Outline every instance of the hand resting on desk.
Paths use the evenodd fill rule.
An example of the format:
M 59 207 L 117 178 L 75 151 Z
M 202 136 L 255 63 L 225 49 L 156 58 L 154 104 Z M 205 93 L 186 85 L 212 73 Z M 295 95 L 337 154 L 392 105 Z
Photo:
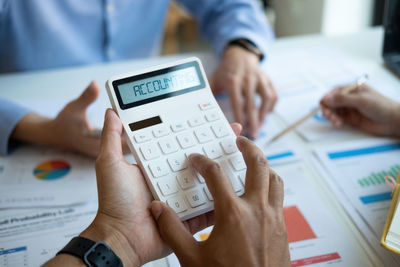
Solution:
M 50 119 L 34 113 L 29 113 L 20 120 L 12 134 L 12 138 L 21 141 L 62 148 L 81 153 L 96 158 L 100 150 L 100 138 L 86 136 L 82 133 L 92 128 L 87 118 L 86 113 L 87 108 L 97 99 L 99 93 L 99 89 L 96 82 L 91 82 L 81 95 L 81 96 L 67 104 L 55 119 Z M 124 140 L 123 141 L 124 152 L 129 150 Z
M 257 133 L 265 118 L 268 112 L 272 112 L 277 101 L 277 93 L 270 79 L 260 68 L 259 58 L 255 55 L 237 46 L 228 46 L 224 53 L 221 61 L 210 81 L 211 87 L 215 94 L 223 92 L 227 92 L 230 98 L 232 109 L 234 113 L 235 121 L 245 126 L 246 134 L 253 139 L 257 138 Z M 255 104 L 255 95 L 259 93 L 261 100 L 261 105 L 258 109 Z
M 363 85 L 352 91 L 346 93 L 345 87 L 340 87 L 333 90 L 323 97 L 321 104 L 323 107 L 323 115 L 336 127 L 341 127 L 344 123 L 360 129 L 371 134 L 382 136 L 387 136 L 400 137 L 400 104 L 382 95 L 367 85 Z

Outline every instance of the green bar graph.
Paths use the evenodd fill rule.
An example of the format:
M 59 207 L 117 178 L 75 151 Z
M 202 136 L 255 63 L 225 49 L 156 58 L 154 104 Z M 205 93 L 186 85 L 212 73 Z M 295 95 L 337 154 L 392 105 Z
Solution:
M 398 164 L 391 166 L 388 170 L 384 170 L 377 172 L 373 172 L 366 177 L 357 180 L 358 184 L 362 187 L 366 187 L 383 184 L 385 183 L 384 177 L 389 175 L 396 179 L 399 171 L 400 171 L 400 165 Z

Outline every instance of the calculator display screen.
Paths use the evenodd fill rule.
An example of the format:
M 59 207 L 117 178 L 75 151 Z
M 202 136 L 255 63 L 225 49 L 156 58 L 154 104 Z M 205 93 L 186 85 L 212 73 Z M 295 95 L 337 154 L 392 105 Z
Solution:
M 152 102 L 204 88 L 205 84 L 197 62 L 195 61 L 187 63 L 138 75 L 114 81 L 113 84 L 121 109 L 125 109 Z

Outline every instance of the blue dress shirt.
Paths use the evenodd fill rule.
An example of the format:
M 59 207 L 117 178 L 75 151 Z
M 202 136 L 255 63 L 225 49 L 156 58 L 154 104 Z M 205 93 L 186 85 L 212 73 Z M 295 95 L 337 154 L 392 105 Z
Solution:
M 60 0 L 54 1 L 32 0 L 0 0 L 0 72 L 12 72 L 45 69 L 130 59 L 159 55 L 165 22 L 170 0 Z M 221 55 L 228 42 L 234 39 L 243 38 L 251 40 L 266 55 L 268 42 L 273 39 L 273 32 L 256 0 L 177 0 L 185 8 L 197 19 L 202 36 L 211 44 L 217 55 Z M 6 154 L 8 149 L 9 137 L 17 122 L 29 111 L 8 101 L 0 99 L 0 122 L 8 122 L 0 124 L 0 154 Z

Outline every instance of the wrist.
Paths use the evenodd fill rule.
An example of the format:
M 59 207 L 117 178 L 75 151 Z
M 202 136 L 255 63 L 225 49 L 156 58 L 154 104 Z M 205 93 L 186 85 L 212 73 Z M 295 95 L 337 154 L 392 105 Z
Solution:
M 255 54 L 241 47 L 234 45 L 228 45 L 224 52 L 223 57 L 230 57 L 233 55 L 239 57 L 237 58 L 245 59 L 249 61 L 253 64 L 258 65 L 260 61 L 258 56 Z
M 55 136 L 53 133 L 53 120 L 39 115 L 34 113 L 29 113 L 20 120 L 16 126 L 12 134 L 12 138 L 20 141 L 39 144 L 44 145 L 55 145 L 56 141 Z
M 141 266 L 140 259 L 134 250 L 126 237 L 114 227 L 106 223 L 99 222 L 95 219 L 90 226 L 81 233 L 80 236 L 91 240 L 95 242 L 102 241 L 106 243 L 121 260 L 124 266 Z
M 240 39 L 235 39 L 231 41 L 228 43 L 228 47 L 230 47 L 235 46 L 241 48 L 246 51 L 249 52 L 254 55 L 258 58 L 258 62 L 262 61 L 264 59 L 264 55 L 261 50 L 257 47 L 255 43 L 254 43 L 248 39 L 242 38 L 238 38 Z

